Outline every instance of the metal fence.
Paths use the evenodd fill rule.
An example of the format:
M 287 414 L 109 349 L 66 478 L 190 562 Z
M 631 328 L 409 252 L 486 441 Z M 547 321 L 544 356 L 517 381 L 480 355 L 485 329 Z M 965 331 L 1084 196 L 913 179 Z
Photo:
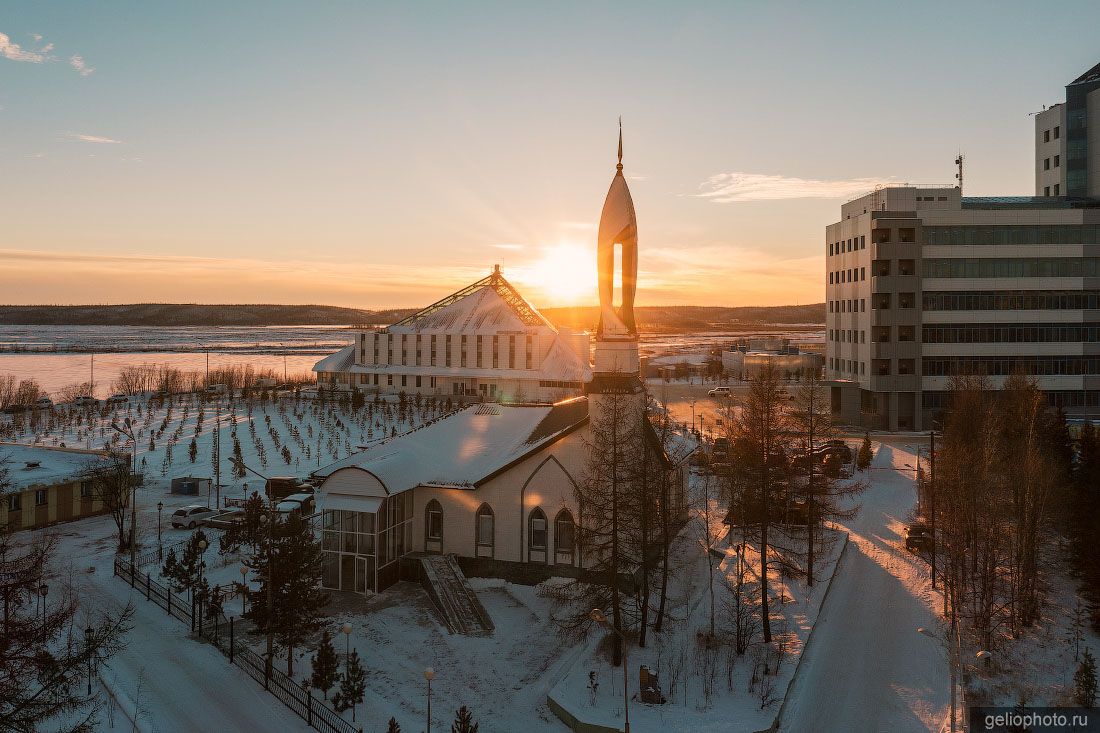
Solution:
M 133 569 L 127 557 L 117 556 L 114 562 L 114 573 L 128 583 L 169 615 L 189 625 L 198 638 L 213 645 L 227 657 L 230 664 L 238 666 L 313 728 L 324 733 L 362 733 L 362 727 L 348 722 L 323 700 L 317 700 L 310 689 L 305 689 L 259 654 L 236 638 L 236 621 L 219 612 L 212 618 L 205 618 L 201 608 L 196 608 L 196 601 L 183 593 L 175 593 L 168 587 L 152 579 L 149 573 Z

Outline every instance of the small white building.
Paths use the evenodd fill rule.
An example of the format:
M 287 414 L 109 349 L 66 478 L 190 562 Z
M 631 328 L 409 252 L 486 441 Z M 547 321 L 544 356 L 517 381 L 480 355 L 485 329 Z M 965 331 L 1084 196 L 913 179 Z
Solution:
M 589 364 L 590 335 L 557 329 L 519 294 L 497 268 L 488 276 L 390 326 L 357 334 L 352 344 L 315 364 L 318 386 L 344 390 L 355 388 L 371 392 L 439 395 L 507 402 L 553 402 L 580 394 L 591 375 Z

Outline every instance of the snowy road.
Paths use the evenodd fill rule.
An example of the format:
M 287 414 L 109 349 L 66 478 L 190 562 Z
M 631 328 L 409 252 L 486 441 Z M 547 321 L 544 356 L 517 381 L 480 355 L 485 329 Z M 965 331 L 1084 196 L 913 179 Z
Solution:
M 156 607 L 111 572 L 110 532 L 113 527 L 105 516 L 82 521 L 79 535 L 68 530 L 62 535 L 60 557 L 75 558 L 73 581 L 80 595 L 82 605 L 95 611 L 119 612 L 132 597 L 135 611 L 131 630 L 126 637 L 126 648 L 112 657 L 102 675 L 125 709 L 138 711 L 137 730 L 164 733 L 203 731 L 309 731 L 304 722 L 239 669 L 229 665 L 226 659 L 211 646 L 188 639 L 185 626 Z M 132 725 L 121 711 L 115 711 L 113 728 L 106 714 L 101 712 L 98 730 L 132 731 Z M 95 568 L 95 573 L 80 572 L 90 565 Z M 78 622 L 84 622 L 83 612 L 78 612 Z
M 945 648 L 937 641 L 917 633 L 916 628 L 940 629 L 932 610 L 934 597 L 928 578 L 927 566 L 903 550 L 903 527 L 915 503 L 913 472 L 904 466 L 914 464 L 913 451 L 901 445 L 881 445 L 869 473 L 869 486 L 861 498 L 862 512 L 848 524 L 850 545 L 831 588 L 782 716 L 780 730 L 792 733 L 866 731 L 938 731 L 945 719 L 949 690 Z

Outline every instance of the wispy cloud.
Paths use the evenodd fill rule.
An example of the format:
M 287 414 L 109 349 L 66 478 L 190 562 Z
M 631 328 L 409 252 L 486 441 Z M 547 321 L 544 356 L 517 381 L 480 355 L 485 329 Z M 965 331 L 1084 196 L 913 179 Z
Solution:
M 714 174 L 700 185 L 701 192 L 695 195 L 719 203 L 815 198 L 842 198 L 857 195 L 889 181 L 871 178 L 862 178 L 843 180 L 830 180 L 808 179 L 779 175 L 738 172 Z
M 27 49 L 23 48 L 18 44 L 11 41 L 10 37 L 3 33 L 0 33 L 0 55 L 9 60 L 34 63 L 41 63 L 50 59 L 49 52 L 52 48 L 52 44 L 48 44 L 45 48 L 37 50 Z M 41 36 L 36 35 L 31 37 L 37 42 L 41 41 Z
M 72 55 L 69 59 L 69 64 L 82 76 L 87 76 L 93 73 L 95 69 L 87 66 L 84 58 L 79 55 Z
M 37 48 L 24 48 L 19 44 L 12 41 L 8 35 L 0 32 L 0 56 L 9 60 L 21 62 L 35 63 L 54 62 L 59 60 L 57 56 L 52 54 L 54 43 L 47 43 Z M 67 63 L 82 76 L 88 76 L 96 70 L 88 66 L 86 61 L 80 54 L 73 54 L 68 58 Z M 35 45 L 43 42 L 43 35 L 36 33 L 29 34 Z
M 491 244 L 490 246 L 497 249 L 510 250 L 522 250 L 525 246 L 521 244 L 509 243 L 498 243 L 496 244 Z
M 122 141 L 102 136 L 68 132 L 63 134 L 70 140 L 98 144 L 121 144 Z

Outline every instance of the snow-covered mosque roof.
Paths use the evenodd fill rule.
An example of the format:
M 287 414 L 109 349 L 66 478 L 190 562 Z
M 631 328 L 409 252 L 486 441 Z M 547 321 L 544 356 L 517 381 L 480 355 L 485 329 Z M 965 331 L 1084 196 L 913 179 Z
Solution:
M 341 469 L 356 468 L 372 474 L 391 495 L 419 486 L 475 488 L 520 460 L 554 442 L 586 422 L 588 418 L 588 398 L 581 397 L 549 405 L 504 405 L 485 403 L 470 406 L 404 434 L 385 440 L 313 472 L 316 477 L 327 478 Z M 339 493 L 350 494 L 347 484 L 342 481 Z
M 390 333 L 411 333 L 421 331 L 441 331 L 520 330 L 534 326 L 556 330 L 501 274 L 497 265 L 490 275 L 460 290 L 388 327 Z

